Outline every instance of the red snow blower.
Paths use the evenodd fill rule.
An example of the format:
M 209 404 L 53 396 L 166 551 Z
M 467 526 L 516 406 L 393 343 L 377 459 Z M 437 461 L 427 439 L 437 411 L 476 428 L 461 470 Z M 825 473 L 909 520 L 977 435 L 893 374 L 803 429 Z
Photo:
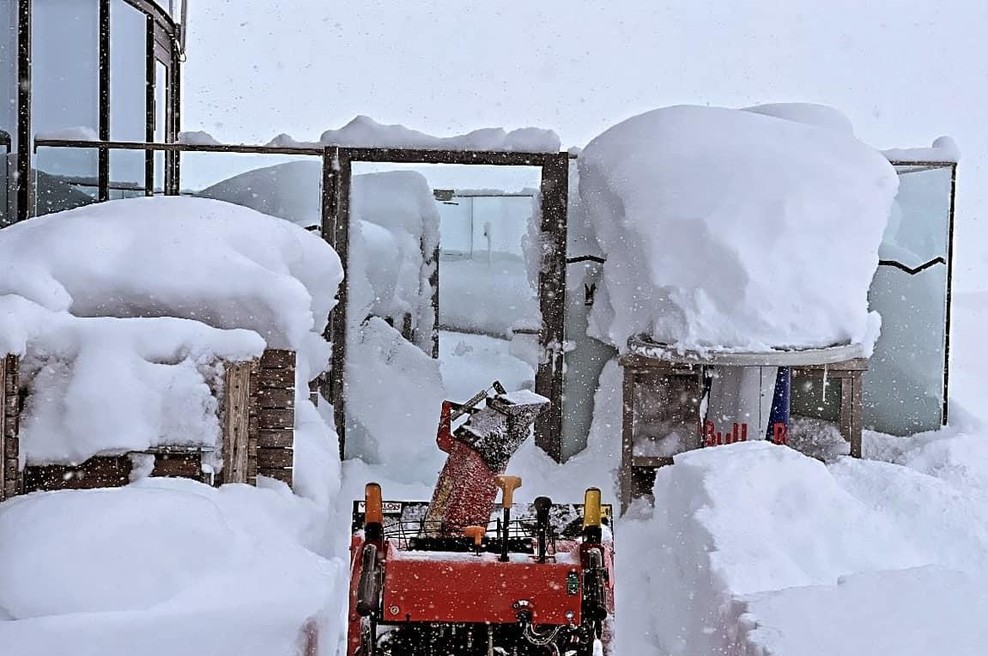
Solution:
M 503 474 L 510 458 L 527 437 L 537 414 L 547 406 L 548 399 L 527 391 L 509 393 L 497 382 L 463 404 L 444 401 L 437 436 L 438 447 L 449 454 L 430 502 L 383 501 L 379 484 L 367 484 L 364 501 L 354 501 L 347 656 L 470 656 L 590 655 L 610 653 L 613 608 L 613 545 L 610 528 L 611 506 L 602 504 L 599 489 L 586 489 L 584 504 L 558 504 L 543 495 L 530 504 L 513 504 L 513 493 L 522 483 L 520 478 Z M 502 502 L 494 506 L 499 488 Z

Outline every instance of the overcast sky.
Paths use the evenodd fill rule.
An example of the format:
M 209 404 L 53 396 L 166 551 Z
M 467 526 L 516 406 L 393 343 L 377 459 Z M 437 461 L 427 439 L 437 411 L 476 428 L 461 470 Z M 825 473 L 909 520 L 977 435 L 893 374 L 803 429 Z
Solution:
M 860 138 L 877 147 L 925 146 L 942 133 L 954 136 L 962 150 L 958 206 L 958 284 L 969 288 L 979 283 L 970 269 L 988 254 L 988 201 L 981 190 L 988 161 L 988 107 L 988 2 L 981 0 L 718 0 L 575 2 L 571 0 L 507 0 L 485 3 L 455 1 L 191 0 L 190 35 L 185 73 L 183 129 L 205 129 L 224 141 L 263 142 L 284 131 L 299 139 L 315 140 L 324 129 L 339 127 L 359 114 L 437 134 L 458 133 L 485 126 L 552 128 L 567 146 L 582 145 L 616 121 L 652 108 L 681 103 L 738 106 L 781 101 L 805 101 L 834 105 L 850 117 Z

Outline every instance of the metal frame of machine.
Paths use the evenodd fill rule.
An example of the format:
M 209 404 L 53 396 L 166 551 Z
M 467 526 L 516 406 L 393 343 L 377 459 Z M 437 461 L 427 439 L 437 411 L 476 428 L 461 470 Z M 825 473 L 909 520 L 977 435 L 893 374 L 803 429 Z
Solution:
M 353 502 L 347 656 L 405 656 L 446 653 L 468 656 L 550 654 L 583 656 L 610 651 L 614 605 L 611 506 L 602 504 L 600 489 L 587 489 L 583 504 L 558 504 L 542 496 L 530 504 L 514 504 L 513 496 L 522 479 L 502 474 L 511 456 L 528 435 L 532 422 L 548 400 L 531 393 L 507 393 L 496 383 L 463 405 L 444 401 L 437 438 L 438 446 L 449 454 L 431 501 L 383 501 L 379 484 L 367 484 L 364 500 Z M 454 422 L 468 414 L 469 420 L 453 428 Z M 501 504 L 492 504 L 500 488 Z

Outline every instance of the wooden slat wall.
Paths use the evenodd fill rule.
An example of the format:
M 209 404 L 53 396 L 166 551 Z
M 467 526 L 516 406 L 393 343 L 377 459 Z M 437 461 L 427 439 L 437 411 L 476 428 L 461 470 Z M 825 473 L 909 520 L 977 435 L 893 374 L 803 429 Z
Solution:
M 295 371 L 296 355 L 294 351 L 269 349 L 262 355 L 257 376 L 257 389 L 255 406 L 257 410 L 257 474 L 281 480 L 291 486 L 293 481 L 295 402 Z
M 20 490 L 20 473 L 18 469 L 19 445 L 19 414 L 20 408 L 18 371 L 19 359 L 12 355 L 0 356 L 0 501 L 15 496 Z

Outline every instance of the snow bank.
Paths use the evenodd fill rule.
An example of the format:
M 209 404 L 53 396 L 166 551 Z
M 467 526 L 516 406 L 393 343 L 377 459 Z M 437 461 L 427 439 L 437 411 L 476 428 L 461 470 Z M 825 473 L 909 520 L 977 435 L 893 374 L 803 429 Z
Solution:
M 984 653 L 988 632 L 983 619 L 988 609 L 987 581 L 975 579 L 962 573 L 933 567 L 899 571 L 861 574 L 845 577 L 833 586 L 790 589 L 748 600 L 742 622 L 747 634 L 737 653 L 758 656 L 769 654 L 788 656 L 849 655 L 867 653 L 894 654 L 898 656 L 925 656 L 932 649 L 956 656 L 977 656 Z
M 307 403 L 305 383 L 328 363 L 329 347 L 321 337 L 342 271 L 336 254 L 318 237 L 288 223 L 240 207 L 211 200 L 161 197 L 110 202 L 34 219 L 0 231 L 0 351 L 23 355 L 23 380 L 30 392 L 22 421 L 23 453 L 28 462 L 79 462 L 99 452 L 142 450 L 162 443 L 215 445 L 218 434 L 215 393 L 222 379 L 217 361 L 250 359 L 267 347 L 297 349 L 300 403 Z
M 372 318 L 352 330 L 348 344 L 347 393 L 347 444 L 349 457 L 358 457 L 370 463 L 392 463 L 400 466 L 400 470 L 393 472 L 395 480 L 428 480 L 437 473 L 445 454 L 439 451 L 435 441 L 441 405 L 446 396 L 438 361 L 403 339 L 400 333 L 379 318 Z
M 23 656 L 66 652 L 118 656 L 138 652 L 152 656 L 170 656 L 175 653 L 295 656 L 303 626 L 312 618 L 319 626 L 329 655 L 340 633 L 339 621 L 332 613 L 342 592 L 342 561 L 322 559 L 304 546 L 309 540 L 309 513 L 287 489 L 258 489 L 245 486 L 226 486 L 216 489 L 183 479 L 149 479 L 125 488 L 33 494 L 0 504 L 0 614 L 14 621 L 0 621 L 0 642 L 4 654 Z
M 303 348 L 325 323 L 342 273 L 338 257 L 318 236 L 253 211 L 217 201 L 177 197 L 135 198 L 94 205 L 34 219 L 7 228 L 0 235 L 0 294 L 17 294 L 53 311 L 66 311 L 75 316 L 156 317 L 190 318 L 217 328 L 246 328 L 259 333 L 272 348 Z
M 618 560 L 618 607 L 641 608 L 648 599 L 664 599 L 661 605 L 620 618 L 618 652 L 685 654 L 715 653 L 757 655 L 850 654 L 884 645 L 883 653 L 918 654 L 932 642 L 909 643 L 905 636 L 948 638 L 939 643 L 949 652 L 967 654 L 985 635 L 979 624 L 949 615 L 949 608 L 983 609 L 988 602 L 983 586 L 988 579 L 988 443 L 983 436 L 952 431 L 913 440 L 911 447 L 895 453 L 899 464 L 843 458 L 829 466 L 787 448 L 759 441 L 704 449 L 679 455 L 674 466 L 657 471 L 654 511 L 638 504 L 618 526 L 619 545 L 640 555 L 631 561 Z
M 877 252 L 897 187 L 895 171 L 881 155 L 838 128 L 832 114 L 807 124 L 804 110 L 799 121 L 742 110 L 682 106 L 650 111 L 611 128 L 588 144 L 579 161 L 580 196 L 606 259 L 602 286 L 590 317 L 593 335 L 623 349 L 629 336 L 645 332 L 659 341 L 702 350 L 712 348 L 757 350 L 859 343 L 870 349 L 877 334 L 878 316 L 868 314 L 867 293 L 878 259 Z

